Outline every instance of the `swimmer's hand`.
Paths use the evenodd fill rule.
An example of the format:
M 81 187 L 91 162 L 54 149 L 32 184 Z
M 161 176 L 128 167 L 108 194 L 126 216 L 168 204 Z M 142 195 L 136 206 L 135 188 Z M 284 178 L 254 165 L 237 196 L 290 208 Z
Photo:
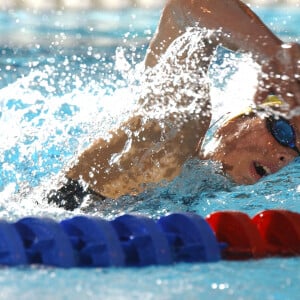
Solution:
M 257 103 L 262 103 L 270 93 L 278 96 L 288 104 L 288 110 L 297 106 L 300 106 L 300 44 L 294 43 L 283 43 L 276 49 L 274 49 L 274 55 L 268 59 L 262 62 L 262 72 L 259 79 L 259 87 L 255 98 Z

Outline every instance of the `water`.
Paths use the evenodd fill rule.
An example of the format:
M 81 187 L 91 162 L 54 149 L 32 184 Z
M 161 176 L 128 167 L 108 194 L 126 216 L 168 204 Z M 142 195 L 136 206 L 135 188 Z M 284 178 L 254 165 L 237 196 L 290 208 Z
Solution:
M 140 212 L 155 217 L 174 211 L 194 211 L 204 216 L 213 211 L 228 209 L 240 210 L 252 216 L 263 209 L 272 208 L 284 208 L 300 212 L 299 197 L 300 186 L 299 159 L 277 173 L 252 186 L 235 186 L 218 171 L 218 166 L 212 163 L 192 161 L 186 165 L 181 175 L 171 183 L 158 188 L 153 187 L 135 199 L 124 197 L 114 202 L 94 203 L 70 213 L 45 203 L 43 196 L 50 186 L 54 186 L 64 169 L 76 154 L 86 147 L 95 136 L 102 136 L 128 116 L 134 107 L 140 87 L 138 83 L 140 75 L 142 61 L 150 38 L 153 34 L 160 14 L 158 10 L 148 11 L 130 9 L 122 12 L 64 12 L 42 13 L 23 11 L 0 12 L 0 89 L 0 140 L 0 217 L 13 221 L 28 215 L 49 216 L 58 220 L 78 214 L 100 215 L 110 219 L 123 212 Z M 3 268 L 0 273 L 1 299 L 78 299 L 84 298 L 127 299 L 213 299 L 295 299 L 299 293 L 299 258 L 284 259 L 275 258 L 256 261 L 236 262 L 222 262 L 207 264 L 179 264 L 174 266 L 118 269 L 79 269 L 65 270 L 32 266 L 24 268 Z M 221 93 L 224 99 L 236 94 L 248 101 L 251 97 L 251 89 L 255 76 L 255 67 L 250 64 L 249 57 L 237 58 L 228 52 L 224 61 L 220 51 L 211 75 L 214 86 L 212 94 L 215 100 Z M 285 40 L 299 41 L 299 10 L 282 7 L 257 10 L 260 16 Z M 250 90 L 240 90 L 231 79 L 243 80 L 246 73 Z M 225 109 L 216 100 L 214 104 L 217 110 Z M 220 77 L 228 78 L 226 89 Z

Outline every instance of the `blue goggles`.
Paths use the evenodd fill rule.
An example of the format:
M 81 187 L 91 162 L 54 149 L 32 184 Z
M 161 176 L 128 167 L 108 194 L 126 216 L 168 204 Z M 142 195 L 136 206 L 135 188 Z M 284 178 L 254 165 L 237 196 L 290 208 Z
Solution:
M 293 127 L 288 120 L 285 119 L 281 117 L 275 118 L 272 116 L 270 116 L 266 118 L 266 125 L 268 130 L 278 143 L 282 145 L 283 146 L 288 147 L 294 150 L 300 155 L 300 150 L 297 148 L 296 143 L 296 136 L 295 131 Z

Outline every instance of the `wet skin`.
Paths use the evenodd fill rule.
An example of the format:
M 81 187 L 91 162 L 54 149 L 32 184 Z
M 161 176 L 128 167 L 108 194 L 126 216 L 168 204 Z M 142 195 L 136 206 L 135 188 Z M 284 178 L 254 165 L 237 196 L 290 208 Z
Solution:
M 276 172 L 289 163 L 298 155 L 296 151 L 288 147 L 280 145 L 266 127 L 266 121 L 256 116 L 249 117 L 245 116 L 242 119 L 238 118 L 227 124 L 225 124 L 223 128 L 219 130 L 219 136 L 220 142 L 213 153 L 208 154 L 207 158 L 221 162 L 226 173 L 238 184 L 253 184 L 263 177 Z M 295 130 L 298 147 L 300 143 L 300 133 L 298 127 L 294 124 L 299 124 L 299 120 L 295 119 L 291 122 Z
M 145 66 L 148 70 L 160 65 L 162 58 L 171 44 L 190 27 L 199 27 L 213 30 L 214 34 L 206 43 L 207 47 L 200 54 L 210 59 L 192 61 L 200 69 L 207 69 L 216 47 L 221 45 L 234 51 L 251 52 L 254 59 L 262 68 L 259 85 L 253 102 L 257 104 L 262 103 L 268 94 L 275 94 L 286 103 L 281 107 L 283 114 L 300 105 L 300 45 L 295 43 L 286 44 L 273 34 L 245 4 L 238 0 L 169 0 L 166 4 L 156 33 L 151 42 L 145 60 Z M 211 115 L 208 95 L 202 104 L 204 118 L 196 119 L 188 114 L 184 116 L 185 122 L 182 127 L 178 127 L 175 135 L 172 126 L 176 114 L 165 120 L 144 119 L 139 116 L 134 116 L 119 128 L 112 133 L 109 140 L 98 139 L 80 155 L 75 163 L 66 173 L 67 178 L 85 181 L 90 189 L 106 197 L 115 198 L 125 194 L 136 194 L 144 190 L 144 183 L 158 183 L 162 180 L 171 180 L 180 173 L 181 167 L 186 160 L 197 155 L 196 149 L 198 140 L 203 138 L 209 125 Z M 279 144 L 268 131 L 263 120 L 253 118 L 239 124 L 224 126 L 220 132 L 222 142 L 209 157 L 223 163 L 225 172 L 239 184 L 253 184 L 263 176 L 275 172 L 293 160 L 296 155 L 295 151 Z M 178 106 L 188 107 L 193 99 L 176 97 Z M 300 118 L 292 119 L 299 140 Z M 170 91 L 179 91 L 183 87 L 174 85 L 171 79 Z M 122 154 L 118 162 L 110 163 L 115 154 Z M 147 108 L 151 111 L 153 104 L 149 100 Z M 131 148 L 126 151 L 129 143 Z M 221 34 L 217 33 L 221 28 Z M 164 98 L 160 94 L 159 99 Z

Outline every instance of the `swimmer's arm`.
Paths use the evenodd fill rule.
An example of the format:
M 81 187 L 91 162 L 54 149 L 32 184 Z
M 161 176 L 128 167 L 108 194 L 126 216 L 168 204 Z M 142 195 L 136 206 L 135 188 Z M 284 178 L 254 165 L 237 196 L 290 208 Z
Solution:
M 282 41 L 276 37 L 254 13 L 242 2 L 238 0 L 169 0 L 164 8 L 158 29 L 156 34 L 150 45 L 149 51 L 145 62 L 147 66 L 154 66 L 157 62 L 160 56 L 165 52 L 169 45 L 189 27 L 198 26 L 214 30 L 222 29 L 222 34 L 219 34 L 213 42 L 220 44 L 232 50 L 250 51 L 258 55 L 258 59 L 265 59 L 274 55 L 274 50 L 281 46 Z
M 171 180 L 180 173 L 181 167 L 187 159 L 196 155 L 196 147 L 200 137 L 204 135 L 207 128 L 204 125 L 200 131 L 198 122 L 194 121 L 188 121 L 178 130 L 174 130 L 166 124 L 162 125 L 156 120 L 146 120 L 145 122 L 141 116 L 136 116 L 121 125 L 119 129 L 113 132 L 108 140 L 100 138 L 95 141 L 92 145 L 81 154 L 75 163 L 66 174 L 67 178 L 77 180 L 81 179 L 88 185 L 90 189 L 105 197 L 114 198 L 128 194 L 137 194 L 144 190 L 145 184 L 158 183 L 163 180 Z
M 285 44 L 269 30 L 267 26 L 254 14 L 249 7 L 239 0 L 169 0 L 164 8 L 160 22 L 156 33 L 150 45 L 145 61 L 146 67 L 152 67 L 156 65 L 162 55 L 173 41 L 190 27 L 198 26 L 213 30 L 222 29 L 221 34 L 219 34 L 210 42 L 221 45 L 235 51 L 238 50 L 252 53 L 254 58 L 263 68 L 263 75 L 260 81 L 261 88 L 258 91 L 254 101 L 258 102 L 263 101 L 269 93 L 274 93 L 283 98 L 291 107 L 300 105 L 300 85 L 299 81 L 300 75 L 300 45 L 296 43 Z M 289 78 L 284 80 L 280 78 Z

